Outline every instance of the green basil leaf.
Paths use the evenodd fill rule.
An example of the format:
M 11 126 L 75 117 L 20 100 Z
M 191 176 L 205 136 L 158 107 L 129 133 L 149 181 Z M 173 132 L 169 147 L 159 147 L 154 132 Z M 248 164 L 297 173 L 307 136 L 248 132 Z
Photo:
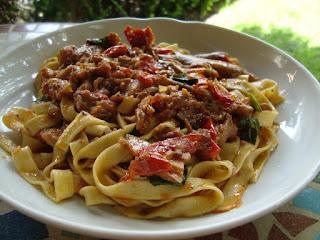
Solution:
M 187 178 L 188 172 L 188 167 L 186 166 L 185 165 L 184 170 L 183 179 L 181 183 L 176 182 L 172 182 L 161 178 L 162 177 L 156 176 L 149 176 L 148 178 L 150 182 L 153 186 L 164 185 L 168 185 L 181 186 L 185 184 Z
M 87 39 L 86 43 L 89 45 L 95 45 L 100 46 L 105 48 L 109 48 L 110 47 L 110 43 L 107 38 L 95 38 L 93 39 Z
M 176 185 L 174 184 L 176 183 L 165 180 L 158 176 L 149 176 L 148 178 L 150 182 L 153 186 L 164 185 Z
M 258 119 L 254 118 L 248 118 L 244 119 L 241 119 L 238 124 L 238 127 L 240 139 L 244 140 L 253 144 L 257 143 L 256 142 L 257 137 L 260 135 L 260 125 Z
M 173 81 L 174 80 L 185 84 L 192 85 L 193 85 L 197 83 L 197 79 L 188 79 L 186 74 L 185 73 L 181 73 L 179 74 L 175 74 L 171 77 Z

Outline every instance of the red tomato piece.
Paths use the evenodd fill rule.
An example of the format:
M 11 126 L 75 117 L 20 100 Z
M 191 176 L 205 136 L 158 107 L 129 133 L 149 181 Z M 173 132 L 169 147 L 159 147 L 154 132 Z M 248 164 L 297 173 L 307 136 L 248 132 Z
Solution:
M 115 58 L 122 55 L 126 55 L 128 52 L 128 47 L 125 45 L 115 45 L 117 46 L 113 46 L 104 51 L 104 54 L 108 56 L 109 57 Z
M 174 52 L 174 51 L 170 49 L 161 48 L 157 48 L 155 49 L 158 54 L 163 55 L 173 54 Z
M 199 150 L 199 154 L 205 158 L 215 158 L 220 150 L 219 146 L 209 137 L 204 135 L 195 133 L 192 133 L 185 136 L 179 137 L 171 138 L 148 145 L 141 148 L 137 150 L 137 159 L 131 161 L 129 168 L 129 173 L 121 179 L 122 181 L 126 181 L 130 180 L 136 176 L 151 176 L 172 171 L 173 171 L 173 167 L 170 162 L 170 161 L 165 158 L 168 157 L 167 152 L 179 150 L 183 153 L 195 153 Z M 181 159 L 182 163 L 184 161 Z
M 204 123 L 202 127 L 205 129 L 208 129 L 210 133 L 211 137 L 212 140 L 215 141 L 217 136 L 217 132 L 216 131 L 213 123 L 212 118 L 208 118 L 205 123 Z
M 143 152 L 153 153 L 157 153 L 162 155 L 168 152 L 168 151 L 172 151 L 175 150 L 175 146 L 173 145 L 169 145 L 165 140 L 163 141 L 157 142 L 153 144 L 151 144 L 143 149 Z
M 206 137 L 202 136 L 204 135 L 196 134 L 191 134 L 181 137 L 180 143 L 183 147 L 184 145 L 183 151 L 186 152 L 193 153 L 195 152 L 204 144 Z
M 127 26 L 124 31 L 124 33 L 128 41 L 132 47 L 144 47 L 142 46 L 151 47 L 155 39 L 152 29 L 149 27 L 143 29 L 135 28 L 131 27 L 133 26 Z
M 217 137 L 217 133 L 214 127 L 214 124 L 212 118 L 208 118 L 202 127 L 205 129 L 209 130 L 210 136 L 211 136 L 211 140 L 210 147 L 200 153 L 206 158 L 214 158 L 218 155 L 221 150 L 217 143 L 215 142 Z
M 168 160 L 155 156 L 148 155 L 140 159 L 131 161 L 129 169 L 129 175 L 132 179 L 135 176 L 150 176 L 158 174 L 163 172 L 167 172 L 172 170 L 172 167 Z
M 151 144 L 143 149 L 142 152 L 155 153 L 157 153 L 163 155 L 169 151 L 173 151 L 177 149 L 179 149 L 183 152 L 187 152 L 192 153 L 196 152 L 199 147 L 203 142 L 204 138 L 204 136 L 199 134 L 190 134 L 185 136 L 181 137 L 170 138 L 162 141 Z
M 235 100 L 234 96 L 221 86 L 218 84 L 212 84 L 214 85 L 209 85 L 209 89 L 213 96 L 222 104 L 226 107 L 230 106 Z
M 219 153 L 221 150 L 221 149 L 218 145 L 214 140 L 211 140 L 210 146 L 206 149 L 201 151 L 201 154 L 203 158 L 207 158 L 212 159 L 216 158 Z
M 152 56 L 148 55 L 144 55 L 140 57 L 139 62 L 137 68 L 139 69 L 147 72 L 153 74 L 160 68 L 156 67 L 156 62 L 154 58 Z

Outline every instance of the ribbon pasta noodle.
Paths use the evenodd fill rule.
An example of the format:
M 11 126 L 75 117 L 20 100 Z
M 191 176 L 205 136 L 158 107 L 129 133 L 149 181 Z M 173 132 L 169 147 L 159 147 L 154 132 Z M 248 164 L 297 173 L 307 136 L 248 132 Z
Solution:
M 284 100 L 279 93 L 276 81 L 268 79 L 260 79 L 242 68 L 237 59 L 224 52 L 216 52 L 194 55 L 175 44 L 161 43 L 156 45 L 151 28 L 137 29 L 127 26 L 124 32 L 130 45 L 123 43 L 116 33 L 112 33 L 101 39 L 88 39 L 85 45 L 78 47 L 71 45 L 60 49 L 56 55 L 43 62 L 36 78 L 35 85 L 38 100 L 29 108 L 15 107 L 2 117 L 4 125 L 21 135 L 21 143 L 16 143 L 0 132 L 0 147 L 11 155 L 17 172 L 28 182 L 42 191 L 48 198 L 57 203 L 78 194 L 87 206 L 102 204 L 111 206 L 125 216 L 144 219 L 161 218 L 192 217 L 213 212 L 224 212 L 239 206 L 243 195 L 248 185 L 257 181 L 272 152 L 278 144 L 276 134 L 278 126 L 276 120 L 278 113 L 276 106 Z

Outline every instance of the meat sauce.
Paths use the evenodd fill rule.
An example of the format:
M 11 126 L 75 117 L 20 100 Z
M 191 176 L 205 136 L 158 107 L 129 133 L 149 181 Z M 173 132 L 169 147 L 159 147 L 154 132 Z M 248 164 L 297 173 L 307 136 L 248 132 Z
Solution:
M 145 134 L 158 124 L 168 120 L 175 121 L 179 127 L 187 129 L 187 135 L 181 136 L 175 132 L 166 134 L 173 137 L 150 145 L 131 137 L 124 138 L 119 142 L 130 150 L 136 158 L 130 166 L 131 177 L 138 175 L 143 176 L 157 175 L 169 181 L 181 182 L 185 164 L 194 154 L 212 158 L 216 157 L 220 149 L 217 143 L 222 144 L 229 139 L 237 136 L 237 128 L 235 123 L 238 118 L 251 116 L 253 108 L 245 102 L 242 102 L 231 95 L 218 81 L 223 78 L 234 78 L 247 72 L 238 65 L 238 61 L 225 53 L 220 52 L 190 56 L 173 50 L 162 48 L 155 44 L 155 37 L 150 27 L 139 29 L 128 26 L 123 30 L 129 44 L 124 43 L 116 33 L 112 33 L 101 39 L 88 39 L 85 45 L 78 47 L 72 45 L 62 48 L 58 53 L 59 67 L 54 70 L 44 67 L 40 70 L 42 99 L 54 102 L 58 106 L 63 96 L 73 100 L 76 112 L 85 111 L 98 118 L 112 122 L 116 122 L 117 108 L 125 98 L 130 97 L 138 99 L 139 103 L 132 112 L 127 113 L 135 116 L 136 128 L 138 135 Z M 54 129 L 47 129 L 39 133 L 40 138 L 50 145 L 54 144 L 60 134 L 60 130 Z M 211 130 L 204 127 L 208 120 L 212 121 L 216 130 L 214 138 Z M 151 170 L 150 162 L 158 166 L 158 170 Z M 163 153 L 154 153 L 160 149 L 166 149 Z M 150 171 L 145 173 L 146 165 Z M 252 74 L 248 74 L 251 78 L 255 78 Z

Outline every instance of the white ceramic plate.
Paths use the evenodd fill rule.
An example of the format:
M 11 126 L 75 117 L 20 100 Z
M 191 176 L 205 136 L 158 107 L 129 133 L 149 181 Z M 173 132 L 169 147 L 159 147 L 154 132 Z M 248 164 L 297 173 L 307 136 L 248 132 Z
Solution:
M 320 112 L 318 106 L 320 102 L 320 87 L 315 78 L 299 63 L 278 49 L 249 36 L 206 24 L 193 22 L 182 22 L 163 18 L 157 19 L 136 19 L 124 18 L 85 23 L 40 37 L 22 46 L 0 60 L 0 112 L 1 116 L 13 106 L 30 106 L 33 95 L 33 80 L 41 62 L 52 55 L 60 48 L 68 44 L 82 45 L 87 38 L 102 37 L 111 31 L 122 33 L 125 26 L 129 24 L 136 27 L 144 27 L 149 25 L 153 28 L 158 42 L 162 41 L 179 43 L 181 47 L 189 49 L 194 53 L 207 52 L 219 49 L 239 58 L 243 66 L 258 76 L 276 80 L 286 101 L 279 107 L 280 115 L 279 119 L 280 129 L 278 136 L 280 144 L 267 163 L 258 182 L 250 186 L 245 193 L 241 207 L 222 214 L 210 214 L 196 218 L 167 220 L 161 221 L 129 219 L 120 215 L 108 207 L 93 207 L 87 208 L 80 198 L 76 197 L 62 203 L 56 204 L 47 199 L 44 194 L 29 184 L 18 175 L 9 159 L 3 152 L 0 156 L 0 197 L 23 213 L 40 221 L 52 224 L 58 227 L 83 234 L 106 238 L 143 239 L 169 239 L 188 238 L 225 230 L 250 221 L 261 216 L 283 204 L 304 188 L 320 169 L 320 132 L 317 125 L 320 118 Z M 1 122 L 0 131 L 8 131 Z

